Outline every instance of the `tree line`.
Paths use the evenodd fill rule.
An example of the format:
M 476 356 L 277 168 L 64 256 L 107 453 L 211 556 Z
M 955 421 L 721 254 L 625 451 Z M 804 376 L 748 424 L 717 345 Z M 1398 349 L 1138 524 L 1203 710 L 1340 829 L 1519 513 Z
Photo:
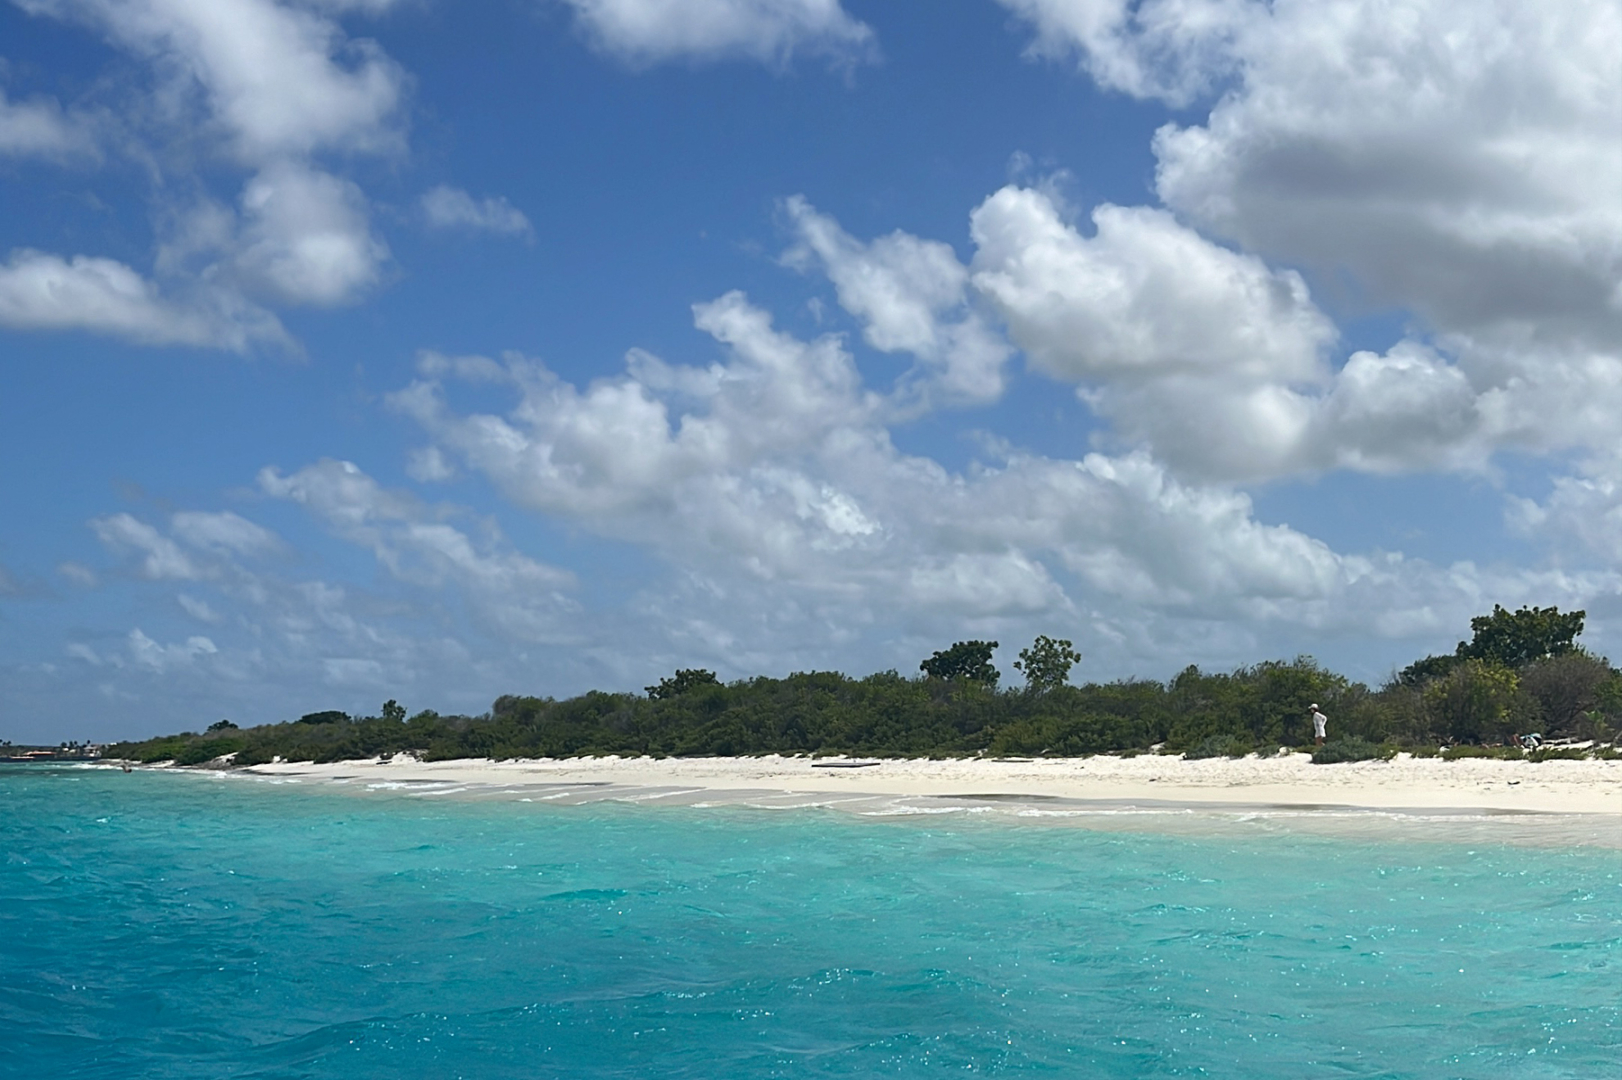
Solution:
M 587 755 L 730 756 L 757 754 L 900 756 L 1061 756 L 1158 751 L 1194 757 L 1236 756 L 1312 745 L 1309 706 L 1317 705 L 1330 716 L 1331 740 L 1313 756 L 1323 762 L 1392 756 L 1399 748 L 1422 754 L 1522 756 L 1517 737 L 1537 731 L 1547 740 L 1592 741 L 1589 751 L 1545 748 L 1532 756 L 1616 755 L 1610 744 L 1622 715 L 1622 673 L 1577 644 L 1585 612 L 1498 608 L 1471 621 L 1472 637 L 1450 654 L 1426 657 L 1400 670 L 1378 689 L 1348 680 L 1304 656 L 1209 674 L 1191 665 L 1166 682 L 1137 679 L 1073 685 L 1068 674 L 1080 657 L 1069 640 L 1040 637 L 1013 663 L 1026 685 L 1005 690 L 992 660 L 998 641 L 963 641 L 936 652 L 910 678 L 892 670 L 857 678 L 836 672 L 806 672 L 723 683 L 708 669 L 681 669 L 640 694 L 593 691 L 571 698 L 503 695 L 481 716 L 415 713 L 390 699 L 374 717 L 329 710 L 246 730 L 222 720 L 203 731 L 111 745 L 107 757 L 198 765 L 227 757 L 237 767 L 280 760 L 322 762 L 410 754 L 426 759 L 567 757 Z

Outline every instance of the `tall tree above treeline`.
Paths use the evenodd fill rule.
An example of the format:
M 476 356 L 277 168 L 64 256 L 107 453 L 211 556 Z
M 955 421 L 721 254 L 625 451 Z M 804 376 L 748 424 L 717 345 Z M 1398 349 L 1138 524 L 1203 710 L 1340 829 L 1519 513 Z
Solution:
M 1411 664 L 1398 675 L 1399 681 L 1413 688 L 1445 676 L 1464 661 L 1475 661 L 1512 670 L 1518 669 L 1537 661 L 1570 654 L 1579 649 L 1574 640 L 1582 634 L 1586 613 L 1582 610 L 1562 614 L 1557 607 L 1535 608 L 1524 606 L 1513 613 L 1495 603 L 1492 614 L 1471 619 L 1473 638 L 1467 642 L 1460 640 L 1453 655 L 1433 655 Z

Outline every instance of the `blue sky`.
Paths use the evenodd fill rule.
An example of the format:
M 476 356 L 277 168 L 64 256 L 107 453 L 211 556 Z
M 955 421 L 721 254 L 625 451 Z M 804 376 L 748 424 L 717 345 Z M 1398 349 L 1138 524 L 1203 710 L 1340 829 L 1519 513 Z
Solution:
M 956 638 L 997 638 L 1003 668 L 1038 633 L 1075 640 L 1081 678 L 1165 677 L 1190 662 L 1219 668 L 1305 653 L 1371 683 L 1420 654 L 1448 648 L 1494 603 L 1586 607 L 1590 647 L 1612 649 L 1622 567 L 1622 170 L 1622 3 L 1580 0 L 1553 9 L 1457 0 L 972 0 L 927 6 L 830 0 L 11 0 L 0 7 L 0 475 L 0 737 L 40 742 L 278 720 L 319 708 L 480 711 L 498 694 L 640 688 L 677 667 L 708 666 L 728 678 L 822 668 L 905 671 Z

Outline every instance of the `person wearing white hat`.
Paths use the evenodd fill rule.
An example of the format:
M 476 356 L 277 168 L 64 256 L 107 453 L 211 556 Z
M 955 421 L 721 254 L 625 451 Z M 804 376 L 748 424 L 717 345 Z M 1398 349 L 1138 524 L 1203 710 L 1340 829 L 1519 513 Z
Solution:
M 1314 703 L 1309 706 L 1314 730 L 1315 744 L 1320 747 L 1325 744 L 1327 717 L 1319 709 L 1319 705 Z

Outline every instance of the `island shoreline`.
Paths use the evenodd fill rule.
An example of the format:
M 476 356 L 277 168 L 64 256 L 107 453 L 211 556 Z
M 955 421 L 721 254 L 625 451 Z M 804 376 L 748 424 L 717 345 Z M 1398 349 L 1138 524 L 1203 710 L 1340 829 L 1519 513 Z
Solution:
M 257 777 L 325 779 L 344 777 L 385 783 L 419 781 L 511 787 L 540 784 L 603 785 L 632 788 L 682 787 L 711 793 L 746 790 L 810 795 L 831 794 L 902 797 L 1102 800 L 1212 806 L 1337 807 L 1391 811 L 1613 814 L 1622 822 L 1622 762 L 1603 760 L 1527 762 L 1490 759 L 1446 760 L 1399 755 L 1394 760 L 1315 765 L 1301 754 L 1193 760 L 1159 755 L 1024 759 L 868 759 L 789 757 L 667 758 L 594 757 L 514 760 L 464 759 L 425 762 L 406 756 L 325 763 L 276 763 L 236 770 Z

